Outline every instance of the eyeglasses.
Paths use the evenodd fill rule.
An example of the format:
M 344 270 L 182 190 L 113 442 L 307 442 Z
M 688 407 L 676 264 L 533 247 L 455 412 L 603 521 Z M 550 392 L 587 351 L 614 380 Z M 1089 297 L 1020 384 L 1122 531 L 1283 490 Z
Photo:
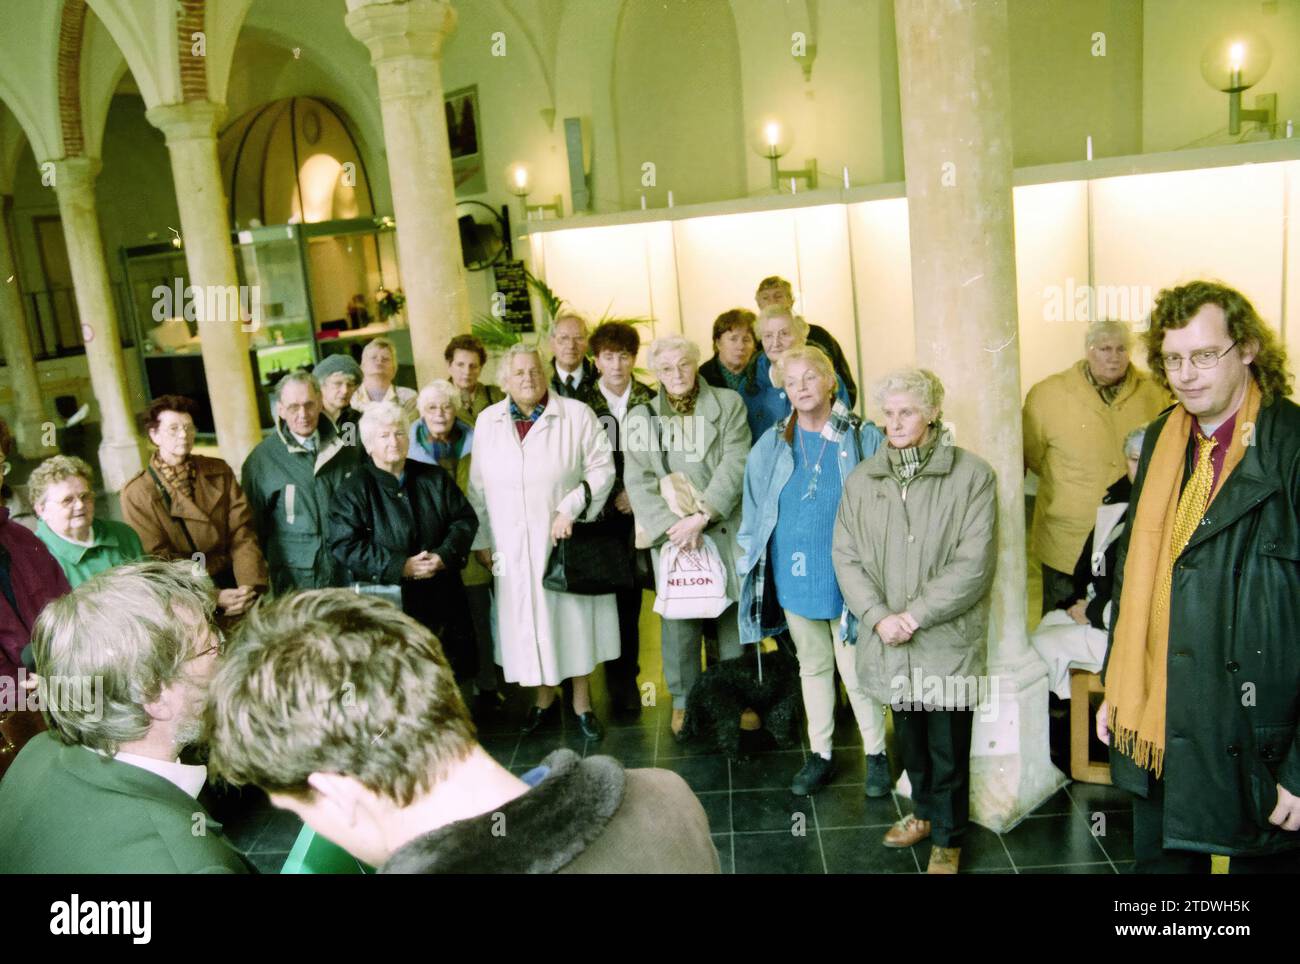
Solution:
M 660 365 L 655 370 L 661 375 L 667 375 L 676 374 L 682 376 L 688 375 L 695 370 L 696 366 L 693 362 L 687 362 L 683 361 L 675 365 Z
M 216 642 L 203 650 L 188 657 L 186 662 L 199 659 L 214 653 L 220 655 L 225 648 L 226 638 L 220 627 L 213 626 L 212 629 L 213 634 L 216 638 Z
M 1216 367 L 1220 359 L 1225 356 L 1237 345 L 1239 341 L 1234 341 L 1229 347 L 1222 352 L 1210 349 L 1193 352 L 1189 356 L 1192 363 L 1196 368 L 1206 370 Z M 1162 354 L 1155 360 L 1166 372 L 1176 372 L 1181 370 L 1184 358 L 1177 354 Z
M 70 509 L 75 504 L 86 506 L 94 504 L 95 500 L 95 495 L 93 491 L 83 493 L 69 495 L 59 500 L 58 505 L 64 509 Z

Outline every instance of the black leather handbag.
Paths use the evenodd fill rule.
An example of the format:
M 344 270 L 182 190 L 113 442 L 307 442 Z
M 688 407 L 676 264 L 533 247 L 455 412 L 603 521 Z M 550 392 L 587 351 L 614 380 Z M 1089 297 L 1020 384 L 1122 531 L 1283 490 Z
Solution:
M 559 592 L 582 595 L 604 595 L 631 588 L 634 584 L 633 558 L 629 553 L 625 533 L 615 520 L 599 520 L 588 523 L 574 522 L 571 538 L 557 541 L 550 554 L 542 583 L 544 588 Z M 579 517 L 585 515 L 591 503 L 590 487 L 584 479 L 582 483 L 586 499 Z

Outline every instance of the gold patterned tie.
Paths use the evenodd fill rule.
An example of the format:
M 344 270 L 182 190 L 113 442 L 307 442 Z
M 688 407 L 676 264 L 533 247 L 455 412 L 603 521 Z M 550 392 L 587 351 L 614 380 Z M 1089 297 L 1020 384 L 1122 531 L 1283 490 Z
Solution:
M 1219 441 L 1214 437 L 1209 438 L 1197 433 L 1197 461 L 1193 472 L 1181 494 L 1177 506 L 1171 541 L 1169 564 L 1164 573 L 1156 601 L 1156 612 L 1162 611 L 1170 600 L 1173 566 L 1203 518 L 1213 486 L 1214 479 L 1212 453 Z

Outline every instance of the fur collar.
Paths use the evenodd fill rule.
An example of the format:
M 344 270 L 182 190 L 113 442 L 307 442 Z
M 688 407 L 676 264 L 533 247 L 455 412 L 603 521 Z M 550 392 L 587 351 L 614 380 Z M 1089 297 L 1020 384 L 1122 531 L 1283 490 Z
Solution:
M 622 802 L 626 779 L 622 765 L 611 757 L 599 756 L 582 759 L 569 749 L 559 749 L 542 761 L 550 773 L 535 787 L 496 811 L 448 825 L 414 839 L 394 853 L 378 872 L 388 874 L 474 873 L 479 874 L 552 874 L 564 868 L 601 835 Z

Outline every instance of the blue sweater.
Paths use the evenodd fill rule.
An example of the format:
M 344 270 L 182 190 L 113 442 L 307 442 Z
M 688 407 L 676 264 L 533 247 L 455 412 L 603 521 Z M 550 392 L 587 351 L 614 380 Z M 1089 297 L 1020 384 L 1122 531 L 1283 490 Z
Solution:
M 828 444 L 820 432 L 810 432 L 796 426 L 796 436 L 793 448 L 794 469 L 779 494 L 777 520 L 770 545 L 778 601 L 784 609 L 811 620 L 838 620 L 844 603 L 833 567 L 830 547 L 842 490 L 841 474 L 837 466 L 840 447 Z M 804 497 L 815 475 L 816 491 L 809 500 Z M 814 473 L 814 465 L 821 465 L 821 472 Z

